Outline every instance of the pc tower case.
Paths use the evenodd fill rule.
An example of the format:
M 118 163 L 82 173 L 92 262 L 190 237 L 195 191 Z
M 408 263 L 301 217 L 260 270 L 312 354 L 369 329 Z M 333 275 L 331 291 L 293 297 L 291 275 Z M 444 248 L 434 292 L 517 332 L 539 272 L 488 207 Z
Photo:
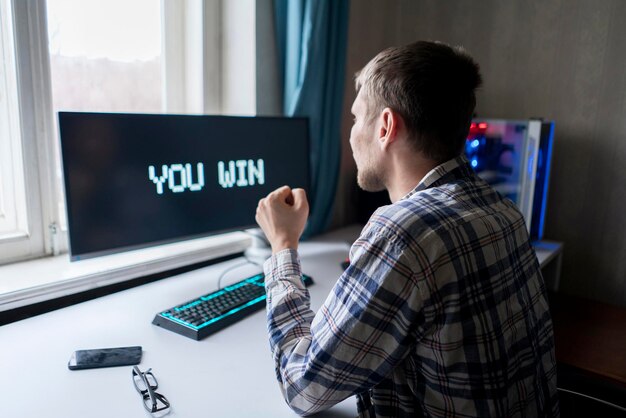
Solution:
M 518 206 L 526 221 L 532 241 L 542 239 L 546 207 L 554 128 L 554 123 L 535 119 L 522 120 L 477 119 L 472 121 L 466 143 L 465 152 L 470 163 L 479 176 L 489 183 L 500 193 L 511 200 Z

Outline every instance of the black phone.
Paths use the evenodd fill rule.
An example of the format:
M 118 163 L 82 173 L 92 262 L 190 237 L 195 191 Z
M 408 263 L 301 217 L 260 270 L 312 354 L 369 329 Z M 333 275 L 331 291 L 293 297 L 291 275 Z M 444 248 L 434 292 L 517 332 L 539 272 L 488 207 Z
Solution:
M 112 367 L 128 365 L 134 365 L 139 364 L 142 356 L 142 346 L 131 346 L 129 347 L 103 348 L 98 349 L 78 350 L 72 353 L 67 367 L 71 370 L 90 369 L 95 368 Z

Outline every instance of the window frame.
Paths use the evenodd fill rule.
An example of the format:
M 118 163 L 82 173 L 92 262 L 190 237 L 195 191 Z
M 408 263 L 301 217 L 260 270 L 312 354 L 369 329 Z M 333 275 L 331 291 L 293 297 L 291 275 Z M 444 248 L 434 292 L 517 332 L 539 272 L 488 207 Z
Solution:
M 12 13 L 11 2 L 4 0 L 0 0 L 0 84 L 0 137 L 5 138 L 0 144 L 0 240 L 18 239 L 26 236 L 28 232 L 25 206 L 26 202 L 22 163 L 21 134 L 19 127 L 19 120 L 17 86 L 17 74 L 14 50 Z M 21 175 L 14 175 L 17 171 Z
M 46 112 L 50 109 L 49 72 L 49 62 L 40 58 L 43 52 L 47 53 L 47 46 L 42 44 L 42 31 L 46 31 L 43 0 L 24 1 L 8 0 L 11 6 L 17 88 L 17 108 L 18 132 L 13 133 L 21 138 L 22 168 L 25 189 L 26 217 L 23 233 L 13 237 L 0 240 L 1 263 L 17 261 L 53 253 L 52 248 L 53 241 L 51 231 L 46 229 L 44 225 L 54 223 L 49 221 L 55 216 L 51 206 L 50 183 L 53 179 L 50 170 L 50 162 L 55 160 L 50 155 L 51 142 L 49 137 L 51 117 Z M 42 51 L 42 46 L 46 47 L 46 51 Z

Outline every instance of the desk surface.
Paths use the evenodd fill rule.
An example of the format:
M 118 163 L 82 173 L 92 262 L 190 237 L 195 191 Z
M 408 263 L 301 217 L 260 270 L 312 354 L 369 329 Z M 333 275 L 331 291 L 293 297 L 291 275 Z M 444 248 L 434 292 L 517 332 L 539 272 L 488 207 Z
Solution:
M 152 325 L 151 321 L 157 312 L 216 289 L 218 275 L 229 266 L 237 264 L 242 260 L 231 261 L 211 266 L 0 327 L 0 417 L 149 417 L 132 383 L 131 366 L 77 371 L 69 371 L 66 364 L 72 352 L 77 349 L 141 345 L 144 351 L 140 369 L 152 368 L 159 382 L 159 391 L 170 400 L 173 409 L 168 417 L 291 417 L 296 416 L 284 402 L 276 381 L 266 330 L 265 311 L 260 311 L 225 329 L 198 342 Z M 349 244 L 341 238 L 355 234 L 359 230 L 349 230 L 300 246 L 303 271 L 314 277 L 315 283 L 310 289 L 312 309 L 316 310 L 323 302 L 342 271 L 339 263 L 348 255 Z M 356 400 L 350 398 L 319 416 L 352 417 L 356 415 Z M 246 266 L 229 272 L 223 279 L 224 285 L 259 272 L 259 267 Z
M 173 409 L 168 417 L 296 417 L 283 400 L 276 381 L 266 333 L 265 312 L 260 311 L 229 327 L 198 342 L 152 325 L 151 321 L 156 313 L 216 289 L 217 278 L 225 268 L 241 263 L 240 259 L 200 269 L 0 327 L 0 417 L 149 417 L 132 383 L 131 366 L 77 371 L 69 371 L 66 364 L 72 352 L 77 349 L 141 345 L 144 351 L 140 369 L 152 368 L 159 382 L 159 391 L 170 400 Z M 315 283 L 310 289 L 312 309 L 316 310 L 322 304 L 341 272 L 340 262 L 346 258 L 352 241 L 358 234 L 361 227 L 355 226 L 330 233 L 319 239 L 300 245 L 300 254 L 304 272 L 313 276 Z M 351 397 L 318 417 L 352 417 L 356 415 L 356 401 Z M 258 267 L 247 266 L 229 272 L 223 279 L 224 285 L 260 272 Z M 542 265 L 550 259 L 549 250 L 546 254 L 538 253 Z

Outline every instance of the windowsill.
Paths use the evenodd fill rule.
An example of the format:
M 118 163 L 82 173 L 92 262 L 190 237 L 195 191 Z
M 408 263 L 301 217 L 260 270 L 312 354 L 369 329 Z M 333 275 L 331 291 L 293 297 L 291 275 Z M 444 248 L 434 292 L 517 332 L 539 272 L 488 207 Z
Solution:
M 226 234 L 116 254 L 74 262 L 70 262 L 68 254 L 0 266 L 0 312 L 105 286 L 229 255 L 242 252 L 250 246 L 251 238 L 242 232 L 234 232 Z

